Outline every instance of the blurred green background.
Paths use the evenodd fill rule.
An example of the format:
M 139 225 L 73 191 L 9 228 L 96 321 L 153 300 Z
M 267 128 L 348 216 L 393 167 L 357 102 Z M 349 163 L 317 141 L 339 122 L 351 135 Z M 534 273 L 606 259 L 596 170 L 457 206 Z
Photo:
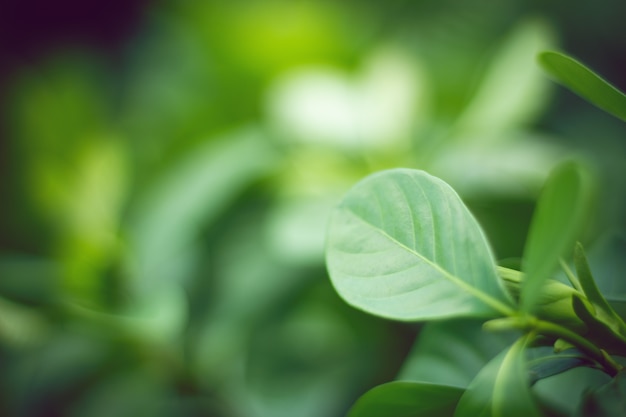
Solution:
M 323 251 L 328 212 L 350 186 L 370 172 L 397 166 L 425 169 L 449 182 L 480 219 L 499 259 L 519 258 L 536 197 L 550 168 L 567 157 L 584 158 L 598 178 L 596 213 L 589 223 L 585 243 L 595 248 L 605 274 L 619 274 L 617 266 L 624 257 L 626 146 L 624 125 L 554 84 L 536 66 L 536 52 L 557 48 L 573 54 L 622 89 L 626 89 L 626 3 L 620 0 L 589 2 L 498 0 L 345 1 L 158 1 L 86 5 L 81 2 L 21 2 L 0 10 L 2 119 L 0 206 L 0 416 L 107 416 L 330 417 L 343 415 L 358 396 L 371 387 L 395 377 L 421 326 L 394 324 L 351 309 L 337 297 L 325 273 Z

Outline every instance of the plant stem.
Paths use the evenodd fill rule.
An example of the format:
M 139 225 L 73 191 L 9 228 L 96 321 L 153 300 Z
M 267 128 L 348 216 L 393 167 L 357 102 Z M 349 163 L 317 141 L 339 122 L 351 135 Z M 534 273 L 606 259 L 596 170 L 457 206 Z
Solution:
M 599 364 L 606 373 L 613 377 L 620 371 L 623 367 L 612 359 L 607 353 L 577 333 L 563 326 L 550 322 L 538 319 L 532 316 L 522 316 L 518 315 L 493 320 L 486 322 L 483 327 L 489 330 L 496 331 L 515 329 L 530 333 L 533 333 L 560 338 L 570 343 Z
M 564 259 L 560 259 L 560 262 L 561 266 L 572 286 L 582 294 L 585 294 L 584 290 L 579 280 L 569 267 L 563 260 Z
M 541 334 L 558 337 L 572 344 L 588 355 L 600 364 L 609 375 L 613 377 L 622 369 L 622 366 L 614 361 L 608 354 L 580 335 L 560 325 L 541 320 L 536 320 L 532 328 Z

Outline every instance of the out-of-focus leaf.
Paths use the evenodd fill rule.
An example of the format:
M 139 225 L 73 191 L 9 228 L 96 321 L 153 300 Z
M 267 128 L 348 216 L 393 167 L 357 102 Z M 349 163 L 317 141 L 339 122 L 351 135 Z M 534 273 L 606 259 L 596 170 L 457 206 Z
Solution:
M 364 64 L 362 72 L 354 76 L 334 68 L 312 67 L 297 70 L 284 76 L 268 91 L 268 110 L 272 122 L 287 140 L 309 144 L 322 145 L 345 150 L 403 152 L 408 149 L 418 116 L 424 119 L 427 84 L 419 63 L 398 47 L 387 46 L 373 52 Z
M 264 417 L 287 417 L 295 415 L 310 417 L 325 415 L 339 415 L 339 411 L 344 409 L 347 400 L 371 381 L 374 369 L 382 369 L 385 354 L 375 337 L 385 337 L 386 333 L 381 331 L 380 323 L 370 323 L 369 332 L 363 328 L 364 324 L 353 320 L 354 316 L 345 314 L 349 307 L 336 297 L 331 287 L 327 283 L 316 285 L 314 290 L 303 294 L 290 306 L 274 313 L 272 322 L 266 321 L 256 325 L 252 332 L 247 355 L 243 386 L 249 400 L 248 411 L 240 414 Z M 363 363 L 371 363 L 381 361 L 381 363 L 363 370 Z M 241 393 L 233 398 L 237 403 L 244 403 L 240 398 L 245 394 Z
M 125 309 L 114 314 L 102 312 L 71 303 L 65 303 L 64 307 L 68 313 L 90 326 L 122 335 L 129 335 L 133 339 L 148 341 L 157 345 L 172 345 L 180 341 L 188 316 L 188 307 L 185 293 L 177 283 L 167 283 L 156 286 L 146 293 L 132 300 Z
M 585 393 L 590 389 L 599 387 L 612 380 L 607 374 L 600 370 L 587 367 L 576 367 L 563 372 L 537 381 L 532 387 L 532 392 L 541 404 L 556 412 L 554 415 L 563 416 L 569 416 L 574 415 L 576 409 Z
M 599 388 L 586 392 L 578 409 L 574 415 L 576 417 L 610 417 L 626 415 L 626 382 L 624 379 L 624 372 L 621 372 L 607 384 Z
M 559 82 L 596 106 L 621 119 L 626 121 L 626 95 L 618 90 L 591 70 L 573 58 L 561 53 L 551 51 L 547 51 L 540 54 L 538 59 L 543 68 Z
M 60 290 L 60 278 L 61 274 L 60 267 L 57 263 L 45 259 L 19 255 L 15 255 L 9 256 L 5 255 L 0 258 L 0 296 L 24 303 L 33 304 L 45 304 L 54 300 L 59 296 Z
M 3 363 L 3 370 L 1 378 L 8 378 L 4 381 L 3 390 L 8 390 L 9 409 L 13 410 L 12 415 L 21 415 L 25 416 L 38 415 L 50 410 L 51 405 L 59 399 L 78 392 L 100 376 L 103 369 L 110 357 L 109 345 L 103 342 L 108 339 L 95 329 L 91 329 L 95 337 L 87 337 L 79 332 L 71 331 L 56 331 L 46 342 L 24 352 L 29 354 L 17 358 L 9 363 Z M 62 413 L 62 409 L 55 410 Z
M 92 302 L 101 297 L 102 282 L 102 273 L 115 259 L 118 254 L 119 244 L 119 226 L 121 212 L 127 197 L 129 179 L 127 150 L 123 142 L 117 138 L 108 137 L 90 138 L 80 147 L 81 151 L 76 153 L 78 161 L 74 172 L 66 172 L 67 178 L 63 186 L 66 200 L 60 216 L 61 235 L 57 251 L 64 268 L 63 285 L 73 297 Z
M 49 321 L 38 311 L 23 306 L 0 297 L 0 341 L 7 346 L 12 345 L 18 347 L 24 347 L 38 344 L 48 336 L 50 331 Z
M 546 346 L 529 349 L 528 369 L 530 382 L 530 386 L 534 384 L 538 381 L 561 373 L 576 367 L 585 366 L 594 367 L 594 362 L 589 359 L 585 354 L 574 348 L 570 348 L 555 354 L 553 346 Z
M 81 54 L 59 54 L 42 65 L 21 73 L 19 78 L 13 81 L 9 97 L 11 105 L 8 109 L 11 116 L 9 126 L 16 139 L 16 149 L 25 152 L 24 156 L 37 164 L 36 157 L 56 158 L 54 151 L 70 156 L 74 148 L 87 139 L 89 135 L 103 131 L 107 121 L 107 97 L 105 93 L 106 81 L 95 57 Z
M 454 417 L 537 417 L 541 416 L 530 391 L 524 355 L 524 349 L 527 343 L 528 336 L 524 336 L 490 362 L 480 372 L 472 382 L 460 400 Z
M 377 386 L 359 398 L 349 412 L 348 417 L 453 417 L 456 404 L 463 393 L 463 389 L 456 387 L 415 382 L 396 381 Z
M 585 223 L 591 201 L 591 187 L 589 175 L 581 165 L 573 162 L 567 162 L 557 167 L 551 174 L 548 179 L 537 204 L 524 250 L 523 271 L 525 275 L 522 285 L 520 297 L 520 303 L 523 310 L 528 311 L 534 310 L 541 295 L 541 289 L 547 280 L 557 267 L 560 258 L 566 251 L 571 250 L 580 230 Z
M 509 312 L 511 303 L 495 271 L 495 262 L 487 241 L 479 225 L 454 191 L 446 183 L 421 171 L 405 169 L 394 169 L 373 174 L 360 182 L 349 191 L 332 215 L 328 233 L 326 259 L 331 279 L 340 295 L 350 304 L 373 314 L 401 320 L 420 320 L 468 315 L 473 316 L 495 316 Z
M 139 199 L 134 207 L 129 224 L 129 237 L 139 274 L 139 285 L 144 287 L 154 285 L 170 274 L 170 279 L 177 274 L 170 268 L 182 254 L 181 250 L 191 243 L 198 234 L 200 227 L 207 225 L 239 195 L 244 189 L 270 172 L 277 163 L 276 155 L 266 140 L 257 131 L 247 130 L 226 137 L 207 142 L 199 148 L 191 150 L 187 155 L 153 183 Z
M 574 262 L 580 283 L 585 295 L 589 301 L 595 307 L 597 316 L 604 321 L 615 331 L 626 336 L 626 324 L 617 314 L 599 290 L 596 284 L 594 277 L 591 272 L 584 250 L 581 244 L 577 243 L 575 248 L 574 257 Z
M 197 305 L 193 319 L 197 326 L 193 332 L 193 343 L 191 347 L 191 355 L 194 365 L 203 380 L 212 385 L 219 383 L 237 370 L 247 354 L 248 345 L 247 341 L 253 331 L 265 317 L 286 299 L 294 298 L 294 292 L 304 284 L 308 278 L 302 271 L 285 264 L 276 258 L 265 241 L 265 237 L 262 232 L 265 224 L 263 220 L 265 213 L 256 212 L 238 216 L 232 216 L 225 220 L 228 233 L 222 237 L 217 245 L 211 280 L 203 280 L 204 285 L 197 287 L 190 295 L 192 306 Z
M 517 25 L 501 45 L 499 50 L 490 62 L 478 91 L 462 115 L 456 127 L 460 133 L 481 132 L 480 139 L 494 137 L 486 132 L 498 132 L 497 140 L 507 140 L 509 135 L 501 133 L 508 129 L 513 129 L 531 121 L 538 116 L 546 102 L 547 86 L 541 72 L 537 69 L 533 59 L 539 51 L 549 48 L 553 43 L 552 34 L 545 22 L 537 20 L 527 20 Z
M 460 136 L 459 141 L 427 162 L 430 171 L 450 184 L 460 195 L 481 198 L 491 195 L 511 196 L 528 198 L 538 190 L 544 182 L 549 171 L 562 155 L 562 149 L 550 144 L 546 140 L 526 135 L 507 133 L 512 139 L 506 143 L 485 143 L 478 139 L 468 136 Z
M 30 199 L 25 201 L 32 204 L 32 210 L 47 232 L 40 239 L 51 246 L 62 270 L 60 286 L 70 296 L 88 302 L 95 302 L 100 295 L 101 274 L 110 264 L 116 253 L 119 215 L 126 196 L 129 172 L 125 143 L 119 138 L 110 122 L 109 99 L 106 94 L 106 80 L 92 57 L 77 54 L 58 57 L 41 66 L 37 71 L 21 77 L 16 83 L 10 106 L 11 116 L 9 126 L 13 138 L 19 172 L 14 172 L 15 181 Z
M 326 224 L 337 199 L 318 197 L 316 198 L 305 198 L 286 200 L 275 207 L 266 223 L 268 243 L 272 252 L 284 262 L 294 265 L 318 265 L 324 259 L 325 234 Z
M 427 323 L 420 332 L 415 346 L 406 360 L 397 378 L 399 380 L 406 380 L 453 386 L 466 388 L 481 369 L 495 356 L 515 340 L 515 335 L 498 332 L 486 332 L 482 330 L 482 321 L 465 319 Z
M 167 417 L 175 415 L 177 411 L 174 402 L 180 405 L 180 398 L 174 399 L 174 393 L 167 390 L 166 381 L 144 373 L 132 372 L 121 372 L 109 378 L 101 378 L 96 385 L 71 406 L 69 417 L 103 417 L 113 415 L 123 417 L 143 416 L 150 417 Z
M 191 28 L 191 37 L 203 39 L 206 43 L 206 48 L 218 54 L 219 66 L 224 70 L 235 71 L 256 77 L 270 77 L 286 69 L 311 63 L 325 62 L 342 56 L 346 53 L 352 39 L 363 27 L 359 24 L 352 24 L 346 28 L 344 19 L 352 19 L 352 23 L 359 21 L 358 13 L 350 13 L 347 17 L 340 3 L 297 3 L 281 0 L 269 3 L 250 3 L 240 4 L 218 3 L 189 3 L 176 9 L 183 14 L 185 23 Z
M 589 262 L 594 275 L 595 280 L 600 292 L 623 319 L 626 319 L 626 280 L 622 279 L 623 277 L 622 273 L 626 270 L 626 241 L 622 236 L 616 235 L 608 235 L 601 238 L 589 251 Z

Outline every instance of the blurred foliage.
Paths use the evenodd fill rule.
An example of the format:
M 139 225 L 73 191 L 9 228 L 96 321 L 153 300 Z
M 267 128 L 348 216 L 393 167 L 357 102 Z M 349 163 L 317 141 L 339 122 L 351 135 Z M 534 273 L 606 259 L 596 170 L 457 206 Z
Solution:
M 158 2 L 146 7 L 143 28 L 125 44 L 121 62 L 114 65 L 95 51 L 62 48 L 13 76 L 5 102 L 7 134 L 0 231 L 0 414 L 14 416 L 108 416 L 341 416 L 362 392 L 396 374 L 419 328 L 388 323 L 351 310 L 338 299 L 326 277 L 322 259 L 327 213 L 347 188 L 371 171 L 398 166 L 425 168 L 449 182 L 475 211 L 500 258 L 519 257 L 538 188 L 550 168 L 562 157 L 581 152 L 597 163 L 609 202 L 592 225 L 593 237 L 608 229 L 622 233 L 624 155 L 623 128 L 591 109 L 553 97 L 554 88 L 535 65 L 536 52 L 568 43 L 579 15 L 559 14 L 558 2 L 539 5 L 517 1 L 328 2 L 242 1 Z M 580 32 L 591 38 L 622 27 L 620 20 L 609 19 L 615 26 L 593 23 Z

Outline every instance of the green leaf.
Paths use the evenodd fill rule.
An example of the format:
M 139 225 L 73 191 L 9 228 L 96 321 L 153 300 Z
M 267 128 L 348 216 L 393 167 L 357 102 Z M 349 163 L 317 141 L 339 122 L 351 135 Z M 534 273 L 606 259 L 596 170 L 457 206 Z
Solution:
M 591 199 L 591 189 L 588 174 L 581 165 L 574 162 L 567 162 L 554 169 L 548 178 L 536 207 L 524 251 L 523 271 L 525 275 L 520 296 L 520 303 L 523 310 L 529 312 L 534 310 L 541 295 L 541 290 L 547 280 L 558 266 L 560 257 L 572 247 L 581 227 L 585 221 Z
M 531 391 L 544 410 L 548 411 L 547 416 L 573 416 L 581 400 L 590 389 L 597 388 L 608 383 L 611 379 L 608 375 L 599 369 L 584 366 L 570 369 L 566 371 L 538 381 L 533 386 Z
M 575 247 L 574 258 L 574 262 L 580 283 L 587 298 L 595 308 L 597 317 L 604 322 L 615 332 L 626 337 L 626 325 L 619 315 L 618 315 L 598 289 L 592 274 L 583 248 L 581 244 L 577 243 Z
M 401 381 L 396 381 L 377 386 L 361 396 L 349 412 L 348 417 L 440 417 L 453 416 L 455 407 L 464 390 L 460 388 L 443 385 Z
M 576 294 L 580 295 L 582 294 L 572 287 L 554 279 L 548 279 L 544 283 L 536 299 L 535 310 L 534 314 L 538 317 L 545 320 L 562 325 L 583 334 L 586 330 L 586 326 L 577 316 L 574 311 L 572 305 L 572 297 Z M 514 299 L 518 300 L 523 280 L 524 274 L 519 271 L 499 266 L 498 271 L 507 289 Z
M 583 353 L 575 348 L 569 348 L 561 352 L 555 352 L 553 347 L 544 346 L 528 350 L 530 354 L 534 356 L 528 360 L 528 368 L 530 379 L 530 385 L 534 384 L 539 380 L 562 373 L 573 368 L 584 366 L 595 367 L 595 363 L 591 360 Z
M 477 376 L 460 399 L 456 412 L 454 417 L 532 417 L 541 415 L 537 407 L 530 391 L 524 355 L 524 348 L 530 336 L 524 336 L 490 362 Z
M 553 35 L 544 21 L 533 19 L 519 23 L 504 40 L 502 45 L 491 60 L 477 92 L 455 126 L 460 132 L 467 133 L 482 132 L 474 139 L 490 137 L 489 133 L 514 129 L 531 121 L 540 114 L 547 97 L 547 81 L 532 59 L 538 51 L 548 49 L 553 42 Z M 497 138 L 502 139 L 512 136 L 499 134 Z
M 433 383 L 467 388 L 478 373 L 489 361 L 515 340 L 517 335 L 510 334 L 506 332 L 491 332 L 483 331 L 482 320 L 470 319 L 458 319 L 438 322 L 428 322 L 421 331 L 414 347 L 405 361 L 397 379 Z
M 156 179 L 137 199 L 132 208 L 127 226 L 129 241 L 133 249 L 139 280 L 136 284 L 142 293 L 158 283 L 171 280 L 180 273 L 176 268 L 184 268 L 193 252 L 190 248 L 193 242 L 199 235 L 201 228 L 213 221 L 251 184 L 266 176 L 276 168 L 277 156 L 260 132 L 253 129 L 243 129 L 227 136 L 209 141 L 190 151 L 160 177 Z
M 600 348 L 605 350 L 610 354 L 626 355 L 626 338 L 615 329 L 611 322 L 601 317 L 596 308 L 581 296 L 575 295 L 572 300 L 573 309 L 577 315 L 583 322 L 587 324 L 588 330 L 585 334 L 585 338 L 594 343 Z
M 605 80 L 585 66 L 576 60 L 564 54 L 552 51 L 548 51 L 540 54 L 538 58 L 541 65 L 547 72 L 557 79 L 560 83 L 598 107 L 619 118 L 626 121 L 626 96 Z
M 374 174 L 364 179 L 350 190 L 332 214 L 328 234 L 326 260 L 331 279 L 337 291 L 349 304 L 373 314 L 399 320 L 421 320 L 465 316 L 491 317 L 511 313 L 511 303 L 497 275 L 491 250 L 479 225 L 453 189 L 442 181 L 422 171 L 406 169 L 394 169 Z
M 626 270 L 626 239 L 619 235 L 612 233 L 604 236 L 599 239 L 589 253 L 589 261 L 594 274 L 595 281 L 600 291 L 610 304 L 622 318 L 626 318 L 626 280 L 623 279 L 622 271 Z

